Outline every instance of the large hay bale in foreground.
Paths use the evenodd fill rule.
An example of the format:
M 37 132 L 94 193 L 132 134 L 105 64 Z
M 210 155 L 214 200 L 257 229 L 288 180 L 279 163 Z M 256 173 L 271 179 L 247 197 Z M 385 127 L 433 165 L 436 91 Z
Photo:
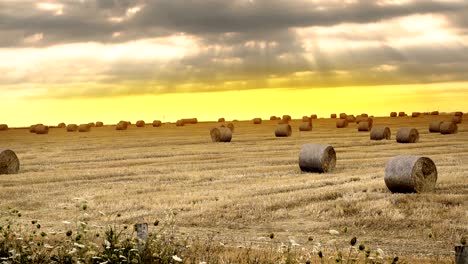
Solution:
M 91 125 L 89 124 L 80 124 L 78 128 L 78 132 L 90 132 L 91 128 Z
M 138 120 L 136 123 L 136 127 L 145 127 L 146 125 L 145 121 L 141 120 Z
M 8 125 L 6 124 L 0 124 L 0 131 L 4 131 L 8 130 Z
M 439 111 L 433 111 L 432 110 L 431 115 L 439 115 Z
M 0 148 L 0 174 L 14 174 L 18 173 L 20 165 L 19 159 L 16 155 L 12 150 Z
M 103 127 L 104 125 L 104 123 L 100 121 L 99 121 L 97 122 L 96 123 L 96 127 Z
M 127 130 L 129 124 L 127 124 L 129 123 L 125 121 L 121 121 L 119 122 L 118 122 L 116 126 L 116 130 Z
M 215 127 L 217 128 L 212 128 L 210 131 L 212 142 L 230 142 L 232 138 L 232 132 L 229 128 L 225 127 Z
M 66 124 L 62 122 L 63 123 L 59 123 L 57 126 L 57 128 L 66 128 Z
M 454 134 L 458 132 L 458 128 L 457 124 L 456 124 L 452 122 L 442 122 L 440 125 L 440 133 L 443 134 Z
M 399 112 L 398 115 L 400 117 L 405 117 L 406 115 L 406 113 L 404 112 Z
M 430 158 L 417 156 L 397 156 L 391 159 L 390 159 L 386 166 L 384 180 L 387 187 L 392 193 L 414 193 L 429 192 L 434 190 L 437 179 L 437 169 L 434 163 Z
M 414 118 L 418 117 L 422 114 L 419 112 L 412 112 L 412 115 L 410 115 Z
M 350 123 L 355 123 L 356 121 L 356 119 L 354 115 L 348 115 L 346 118 L 347 122 Z
M 334 119 L 338 117 L 337 116 L 336 114 L 332 114 L 331 113 L 330 118 Z
M 345 119 L 339 119 L 338 121 L 337 119 L 336 126 L 338 128 L 344 128 L 348 126 L 348 121 Z
M 160 127 L 162 124 L 163 123 L 159 120 L 155 120 L 152 122 L 152 126 L 155 127 Z
M 301 122 L 301 124 L 299 126 L 299 131 L 312 131 L 312 123 L 309 121 L 305 121 L 307 122 Z
M 417 129 L 413 128 L 400 128 L 397 132 L 396 137 L 396 141 L 399 143 L 415 143 L 419 141 L 419 133 Z
M 432 121 L 429 125 L 429 132 L 432 133 L 439 133 L 440 131 L 440 126 L 442 122 L 443 121 Z
M 346 113 L 340 113 L 339 116 L 340 119 L 346 119 L 347 115 Z
M 262 123 L 262 119 L 260 118 L 255 118 L 252 120 L 253 124 L 261 124 Z
M 395 112 L 391 112 L 390 115 L 390 117 L 397 117 L 397 113 Z
M 49 127 L 44 125 L 39 124 L 34 127 L 34 130 L 36 134 L 48 134 L 49 130 Z
M 453 116 L 451 121 L 456 124 L 458 124 L 462 123 L 462 116 Z
M 225 122 L 225 118 L 220 118 L 219 117 L 218 122 L 222 123 Z
M 368 121 L 361 121 L 358 125 L 358 130 L 359 132 L 370 131 L 372 128 L 372 122 Z
M 373 127 L 370 133 L 370 139 L 373 140 L 381 140 L 385 139 L 386 140 L 390 140 L 391 138 L 391 131 L 389 127 Z
M 68 126 L 67 124 L 66 131 L 69 132 L 76 132 L 78 130 L 78 126 L 75 124 L 69 124 Z
M 184 126 L 185 124 L 185 122 L 182 118 L 181 120 L 177 120 L 176 122 L 176 126 Z
M 335 167 L 336 163 L 336 155 L 335 151 L 333 147 L 329 145 L 319 144 L 306 144 L 303 145 L 299 154 L 299 166 L 301 171 L 310 172 L 318 172 L 322 173 L 331 171 Z
M 285 123 L 286 124 L 278 124 L 275 130 L 275 136 L 278 137 L 287 137 L 291 136 L 292 132 L 291 126 L 289 124 Z

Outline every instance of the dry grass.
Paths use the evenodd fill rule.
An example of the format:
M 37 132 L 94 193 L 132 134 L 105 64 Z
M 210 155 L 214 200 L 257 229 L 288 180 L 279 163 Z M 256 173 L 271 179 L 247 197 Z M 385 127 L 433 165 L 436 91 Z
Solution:
M 298 132 L 287 138 L 276 138 L 273 132 L 277 121 L 265 121 L 260 125 L 255 125 L 250 121 L 236 123 L 236 132 L 230 144 L 213 144 L 207 131 L 216 123 L 201 123 L 184 127 L 166 126 L 142 130 L 134 127 L 118 132 L 111 126 L 85 133 L 67 133 L 65 129 L 51 128 L 48 134 L 40 137 L 29 133 L 27 129 L 12 129 L 2 132 L 0 146 L 14 150 L 21 161 L 20 174 L 0 176 L 2 209 L 15 208 L 22 212 L 21 221 L 28 223 L 33 219 L 39 219 L 46 230 L 65 230 L 64 220 L 73 221 L 79 213 L 76 209 L 77 198 L 86 200 L 89 208 L 87 215 L 90 224 L 102 225 L 111 220 L 109 215 L 122 214 L 118 221 L 126 224 L 163 218 L 168 211 L 176 212 L 176 224 L 181 232 L 188 234 L 215 234 L 215 238 L 233 246 L 251 244 L 269 248 L 269 233 L 275 233 L 275 242 L 294 240 L 305 248 L 320 243 L 327 248 L 346 247 L 350 237 L 357 236 L 360 241 L 373 248 L 381 248 L 387 255 L 398 254 L 411 263 L 426 259 L 426 263 L 451 263 L 453 244 L 468 234 L 468 122 L 460 123 L 458 134 L 442 135 L 428 132 L 428 123 L 435 119 L 445 120 L 450 117 L 441 115 L 416 118 L 374 118 L 374 125 L 389 126 L 393 132 L 402 127 L 414 127 L 420 131 L 420 142 L 415 144 L 399 144 L 394 141 L 370 141 L 368 133 L 357 133 L 356 123 L 342 129 L 336 129 L 336 119 L 319 119 L 314 122 L 314 132 L 302 133 Z M 435 192 L 422 194 L 393 194 L 387 190 L 383 178 L 386 163 L 391 157 L 404 154 L 428 156 L 436 163 L 438 171 L 438 180 Z M 301 173 L 298 164 L 298 156 L 301 146 L 306 143 L 331 144 L 336 149 L 337 163 L 335 170 L 327 174 Z M 343 231 L 346 227 L 347 233 L 336 236 L 329 234 L 330 229 Z M 293 120 L 289 123 L 296 131 L 301 121 Z M 310 235 L 314 242 L 307 242 Z

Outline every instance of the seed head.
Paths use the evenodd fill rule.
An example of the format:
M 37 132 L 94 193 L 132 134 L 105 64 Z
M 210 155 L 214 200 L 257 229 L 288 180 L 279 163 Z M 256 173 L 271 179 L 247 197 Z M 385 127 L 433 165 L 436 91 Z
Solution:
M 42 225 L 38 224 L 36 225 L 37 229 L 40 229 L 42 227 L 40 226 Z
M 313 237 L 311 236 L 309 236 L 308 239 L 308 241 L 313 241 Z
M 323 258 L 323 254 L 322 251 L 319 251 L 318 254 L 319 258 Z
M 462 245 L 466 245 L 467 243 L 466 237 L 462 237 L 460 240 L 460 242 Z
M 32 220 L 31 222 L 33 225 L 37 223 L 37 221 L 36 220 Z
M 354 246 L 356 244 L 357 240 L 357 238 L 355 237 L 353 237 L 350 242 L 351 246 Z
M 159 220 L 157 220 L 154 222 L 154 226 L 158 226 L 159 224 Z
M 274 239 L 274 233 L 272 233 L 269 235 L 270 239 Z
M 396 264 L 397 263 L 399 259 L 398 256 L 395 256 L 393 259 L 392 264 Z
M 72 235 L 72 232 L 73 231 L 69 230 L 66 232 L 66 236 L 69 237 Z
M 41 237 L 44 237 L 48 235 L 44 232 L 41 232 L 40 236 L 41 234 Z
M 359 246 L 359 250 L 362 251 L 365 249 L 365 245 L 364 244 L 360 244 Z

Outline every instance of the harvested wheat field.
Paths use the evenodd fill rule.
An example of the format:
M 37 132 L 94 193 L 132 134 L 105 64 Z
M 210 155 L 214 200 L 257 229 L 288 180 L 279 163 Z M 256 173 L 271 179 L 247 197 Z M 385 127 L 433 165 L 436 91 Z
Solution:
M 66 129 L 50 128 L 48 135 L 39 136 L 29 133 L 28 129 L 10 129 L 1 133 L 0 147 L 14 150 L 22 165 L 18 174 L 0 175 L 0 196 L 2 211 L 13 208 L 21 212 L 20 222 L 26 225 L 34 219 L 38 220 L 45 231 L 65 231 L 70 227 L 62 221 L 75 223 L 76 219 L 98 226 L 114 223 L 121 225 L 145 222 L 164 221 L 167 214 L 174 214 L 178 236 L 209 237 L 227 247 L 277 248 L 282 244 L 291 246 L 298 251 L 333 251 L 337 248 L 347 248 L 353 236 L 372 250 L 382 249 L 385 259 L 397 256 L 409 263 L 453 263 L 455 243 L 468 234 L 468 121 L 460 123 L 457 134 L 445 135 L 429 133 L 428 124 L 435 120 L 450 120 L 451 116 L 399 117 L 374 117 L 374 125 L 388 127 L 394 132 L 403 127 L 415 127 L 420 133 L 420 142 L 413 144 L 398 144 L 396 140 L 372 141 L 367 133 L 357 131 L 357 123 L 341 129 L 336 129 L 336 119 L 316 119 L 313 132 L 297 131 L 302 120 L 293 120 L 289 122 L 295 132 L 290 137 L 276 138 L 274 132 L 278 121 L 264 121 L 259 126 L 250 120 L 237 122 L 231 143 L 213 143 L 208 132 L 218 124 L 201 122 L 180 127 L 169 125 L 146 129 L 131 127 L 123 131 L 115 131 L 115 126 L 108 126 L 85 133 L 67 133 Z M 384 183 L 385 167 L 390 158 L 398 155 L 415 155 L 431 158 L 437 167 L 438 177 L 434 192 L 416 194 L 392 194 Z M 301 146 L 307 143 L 329 144 L 334 147 L 336 154 L 336 167 L 330 173 L 302 173 L 297 162 Z M 88 206 L 85 213 L 76 206 L 84 203 Z M 11 216 L 2 212 L 1 221 Z

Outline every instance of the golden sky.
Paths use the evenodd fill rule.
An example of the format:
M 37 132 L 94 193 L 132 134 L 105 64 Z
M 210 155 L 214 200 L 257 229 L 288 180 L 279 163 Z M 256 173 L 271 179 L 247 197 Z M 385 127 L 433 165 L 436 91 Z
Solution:
M 299 118 L 303 115 L 318 114 L 322 116 L 342 112 L 358 114 L 363 112 L 385 116 L 391 111 L 468 111 L 468 2 L 461 0 L 421 1 L 417 0 L 298 0 L 294 1 L 272 0 L 198 0 L 189 2 L 181 0 L 140 0 L 20 1 L 0 0 L 0 96 L 0 122 L 15 126 L 24 126 L 39 122 L 54 125 L 59 122 L 80 123 L 95 121 L 114 123 L 122 119 L 135 121 L 139 119 L 172 121 L 186 117 L 197 117 L 201 120 L 214 120 L 221 116 L 230 119 L 246 119 L 286 114 Z

